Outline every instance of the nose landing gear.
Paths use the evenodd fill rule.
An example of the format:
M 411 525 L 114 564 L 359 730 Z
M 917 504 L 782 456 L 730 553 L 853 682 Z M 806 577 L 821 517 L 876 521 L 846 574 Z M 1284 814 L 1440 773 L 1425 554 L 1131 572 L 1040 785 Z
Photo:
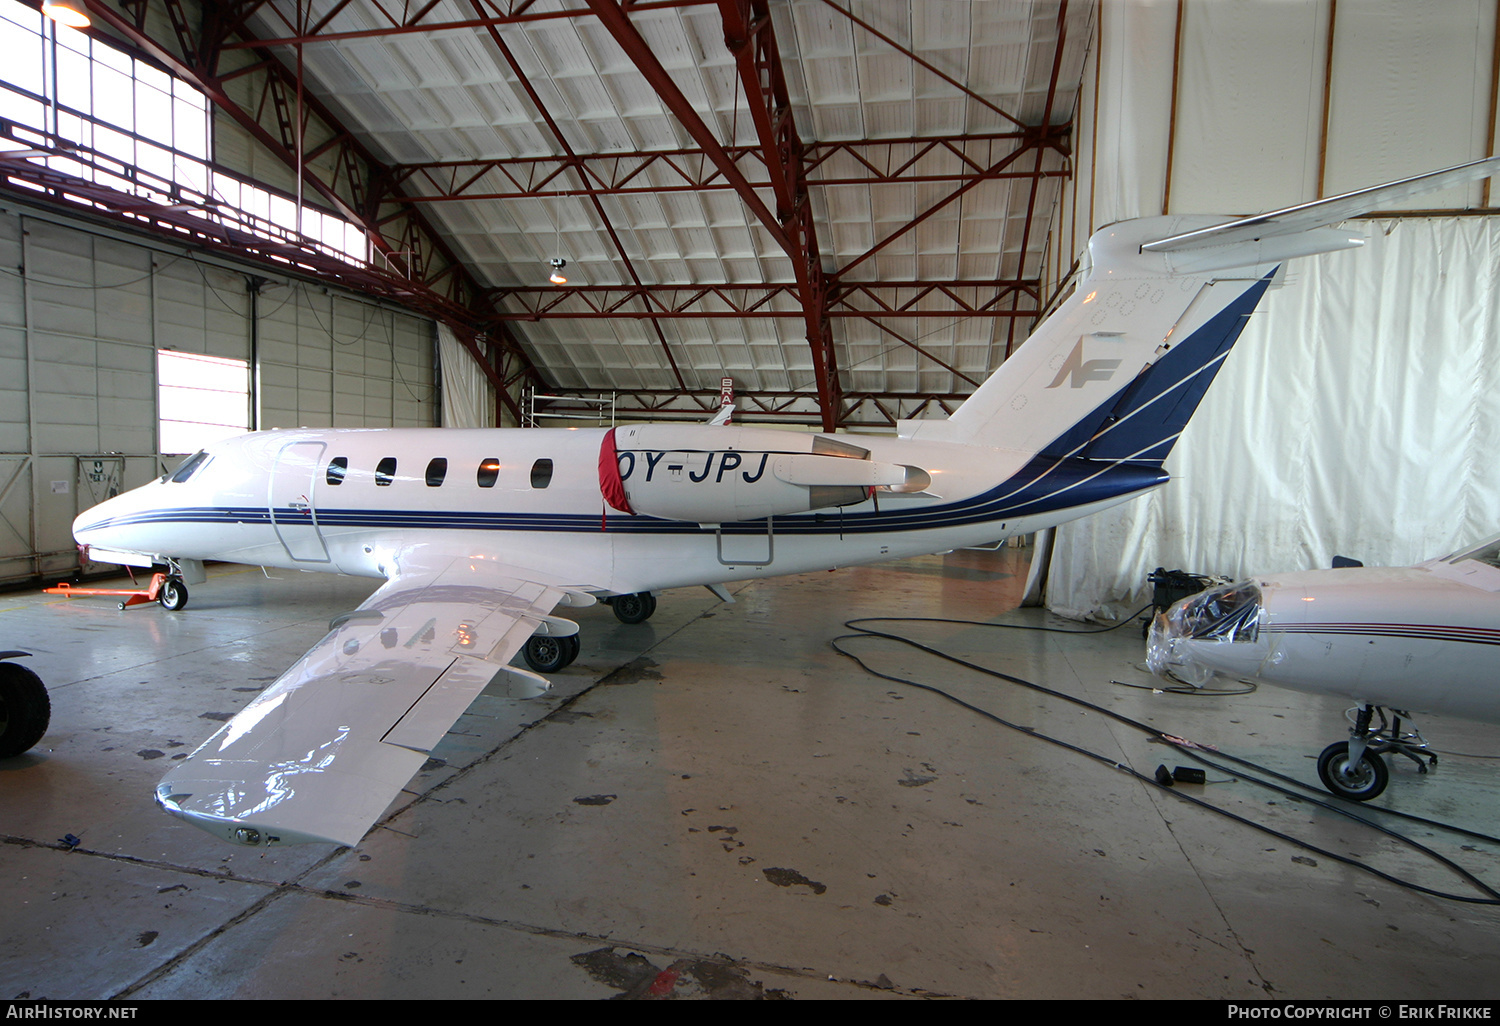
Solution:
M 162 583 L 157 595 L 158 601 L 164 608 L 173 611 L 178 611 L 186 607 L 188 600 L 188 591 L 186 586 L 179 577 L 166 577 Z
M 1422 774 L 1437 763 L 1437 757 L 1411 723 L 1409 713 L 1393 709 L 1389 722 L 1384 708 L 1366 705 L 1356 707 L 1349 741 L 1331 744 L 1319 756 L 1317 767 L 1320 779 L 1332 794 L 1354 801 L 1369 801 L 1384 792 L 1389 780 L 1389 770 L 1381 756 L 1384 752 L 1395 752 L 1411 759 Z M 1402 728 L 1401 716 L 1408 718 L 1407 729 Z M 1378 714 L 1379 726 L 1373 726 L 1371 722 Z

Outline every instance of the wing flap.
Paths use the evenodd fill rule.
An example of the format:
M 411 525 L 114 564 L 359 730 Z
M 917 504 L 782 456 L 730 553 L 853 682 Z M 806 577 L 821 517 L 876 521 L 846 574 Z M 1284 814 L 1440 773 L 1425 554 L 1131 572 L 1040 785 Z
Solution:
M 405 748 L 425 754 L 435 747 L 456 720 L 496 675 L 496 667 L 490 662 L 469 657 L 458 657 L 381 739 L 383 743 Z

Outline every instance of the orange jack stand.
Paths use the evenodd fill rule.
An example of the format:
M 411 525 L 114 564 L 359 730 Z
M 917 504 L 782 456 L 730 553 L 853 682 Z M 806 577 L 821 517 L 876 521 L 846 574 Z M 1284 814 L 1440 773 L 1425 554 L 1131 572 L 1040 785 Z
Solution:
M 167 576 L 163 573 L 154 573 L 147 589 L 100 589 L 76 587 L 66 583 L 60 583 L 52 587 L 44 589 L 45 594 L 59 594 L 70 597 L 77 595 L 110 595 L 127 596 L 124 600 L 118 603 L 118 608 L 123 610 L 129 606 L 157 601 Z

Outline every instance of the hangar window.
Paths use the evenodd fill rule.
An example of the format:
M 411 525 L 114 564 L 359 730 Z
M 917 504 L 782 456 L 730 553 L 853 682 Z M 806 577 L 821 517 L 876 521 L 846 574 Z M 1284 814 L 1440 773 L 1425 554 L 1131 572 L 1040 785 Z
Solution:
M 500 463 L 497 458 L 486 458 L 480 464 L 477 475 L 477 482 L 480 488 L 490 488 L 494 486 L 498 478 Z
M 546 489 L 551 481 L 553 473 L 553 461 L 549 459 L 539 459 L 533 465 L 530 477 L 531 487 L 538 489 Z
M 441 486 L 446 476 L 447 462 L 446 458 L 434 458 L 429 463 L 426 469 L 425 477 L 427 486 L 432 487 Z
M 378 462 L 375 473 L 375 483 L 379 486 L 388 486 L 393 482 L 398 460 L 393 457 L 387 457 Z
M 32 4 L 0 0 L 0 116 L 10 123 L 5 134 L 24 147 L 35 146 L 39 152 L 25 163 L 159 203 L 181 207 L 210 223 L 228 226 L 266 239 L 314 247 L 342 259 L 365 264 L 369 258 L 368 241 L 362 230 L 344 219 L 315 209 L 288 193 L 274 193 L 211 167 L 213 116 L 204 92 L 105 41 L 43 17 Z M 35 173 L 20 173 L 10 181 L 36 189 Z
M 247 361 L 160 350 L 157 355 L 159 430 L 159 451 L 164 454 L 190 453 L 220 441 L 249 431 L 249 377 Z
M 348 461 L 347 457 L 336 457 L 330 461 L 326 474 L 327 483 L 334 486 L 341 484 L 347 472 Z

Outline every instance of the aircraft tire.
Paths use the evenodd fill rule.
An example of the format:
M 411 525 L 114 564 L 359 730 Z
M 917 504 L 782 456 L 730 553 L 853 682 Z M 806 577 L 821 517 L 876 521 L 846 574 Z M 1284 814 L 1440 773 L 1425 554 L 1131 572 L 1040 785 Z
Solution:
M 45 734 L 50 721 L 50 700 L 46 689 L 38 676 L 28 669 L 13 663 L 0 663 L 0 759 L 18 755 L 32 748 Z
M 178 611 L 186 607 L 188 600 L 188 591 L 185 585 L 179 578 L 169 578 L 163 583 L 158 600 L 163 607 L 172 611 Z
M 574 635 L 560 639 L 565 644 L 566 652 L 564 667 L 572 664 L 577 658 L 581 651 L 581 641 L 579 635 Z
M 649 591 L 616 596 L 611 603 L 615 616 L 620 622 L 628 624 L 638 624 L 646 621 L 654 614 L 657 604 L 655 597 Z
M 544 674 L 556 672 L 566 667 L 571 661 L 570 655 L 575 654 L 570 638 L 545 635 L 534 635 L 521 647 L 524 660 L 533 671 Z
M 1379 755 L 1367 750 L 1362 757 L 1358 769 L 1352 775 L 1347 773 L 1349 742 L 1337 742 L 1327 747 L 1320 755 L 1317 766 L 1319 776 L 1325 786 L 1332 794 L 1353 801 L 1368 801 L 1383 793 L 1389 781 L 1389 771 L 1384 761 Z

